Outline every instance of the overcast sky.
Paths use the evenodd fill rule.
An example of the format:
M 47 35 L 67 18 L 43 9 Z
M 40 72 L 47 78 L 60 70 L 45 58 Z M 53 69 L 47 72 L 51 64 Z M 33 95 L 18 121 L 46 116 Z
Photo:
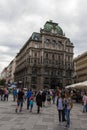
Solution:
M 46 21 L 51 20 L 52 20 L 55 22 L 59 23 L 59 25 L 63 30 L 66 35 L 66 37 L 69 37 L 71 41 L 74 45 L 74 57 L 86 51 L 87 47 L 87 4 L 87 0 L 41 0 L 0 0 L 0 72 L 7 66 L 16 55 L 19 51 L 20 49 L 29 38 L 33 32 L 39 32 L 40 28 L 42 28 Z

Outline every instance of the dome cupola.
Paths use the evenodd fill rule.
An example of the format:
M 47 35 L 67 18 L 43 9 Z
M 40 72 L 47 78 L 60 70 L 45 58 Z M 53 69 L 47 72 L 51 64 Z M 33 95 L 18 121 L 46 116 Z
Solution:
M 63 32 L 62 28 L 58 25 L 58 23 L 51 22 L 53 21 L 51 20 L 49 21 L 47 21 L 44 26 L 44 29 L 43 30 L 48 33 L 53 33 L 63 36 Z

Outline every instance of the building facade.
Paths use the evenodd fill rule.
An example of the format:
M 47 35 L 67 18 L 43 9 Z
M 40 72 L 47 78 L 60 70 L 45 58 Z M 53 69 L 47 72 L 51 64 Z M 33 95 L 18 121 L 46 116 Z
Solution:
M 75 73 L 75 77 L 74 82 L 79 83 L 77 82 L 82 82 L 86 80 L 87 80 L 87 52 L 84 53 L 78 56 L 74 59 Z
M 7 67 L 5 67 L 1 73 L 1 79 L 3 79 L 7 80 Z
M 16 56 L 10 63 L 7 68 L 7 83 L 10 84 L 14 83 L 14 75 L 16 64 Z
M 73 47 L 74 47 L 69 38 L 65 37 L 65 36 L 62 29 L 58 25 L 58 24 L 51 21 L 47 21 L 45 24 L 43 29 L 40 29 L 40 33 L 38 33 L 34 32 L 29 39 L 24 45 L 19 52 L 16 57 L 16 63 L 15 78 L 15 82 L 17 82 L 21 81 L 23 86 L 31 88 L 37 88 L 35 89 L 46 88 L 56 88 L 56 86 L 64 87 L 65 86 L 69 84 L 72 84 L 74 67 L 73 64 Z

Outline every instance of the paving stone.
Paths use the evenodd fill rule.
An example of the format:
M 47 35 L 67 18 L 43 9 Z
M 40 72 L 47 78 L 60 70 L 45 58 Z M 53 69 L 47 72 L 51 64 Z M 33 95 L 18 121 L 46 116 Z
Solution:
M 87 128 L 75 128 L 75 130 L 87 130 Z
M 58 113 L 56 109 L 55 105 L 51 104 L 53 105 L 42 108 L 40 114 L 37 114 L 37 107 L 34 103 L 33 113 L 31 113 L 26 109 L 27 103 L 25 102 L 24 104 L 22 113 L 17 113 L 16 115 L 15 110 L 16 102 L 13 102 L 12 100 L 12 96 L 10 95 L 9 101 L 3 102 L 3 101 L 1 102 L 0 100 L 0 130 L 66 130 L 66 128 L 64 126 L 65 123 L 61 126 L 58 125 Z M 79 104 L 79 105 L 75 103 L 73 109 L 71 111 L 71 125 L 69 129 L 70 130 L 87 130 L 87 113 L 83 113 L 82 110 L 82 105 Z
M 81 122 L 87 124 L 87 119 L 85 120 L 86 119 L 82 120 L 81 121 Z
M 44 116 L 54 117 L 54 114 L 50 113 L 50 116 L 49 113 L 44 113 L 43 117 Z
M 15 114 L 13 110 L 13 112 L 5 111 L 1 113 L 5 115 L 8 114 L 12 115 Z
M 26 128 L 12 128 L 9 130 L 26 130 Z
M 18 123 L 15 124 L 21 126 L 25 124 L 23 123 L 18 122 Z
M 7 109 L 9 108 L 1 107 L 0 108 L 1 109 Z
M 5 124 L 0 124 L 0 127 L 4 125 Z
M 9 121 L 14 118 L 12 117 L 2 117 L 0 120 L 3 121 Z
M 46 125 L 34 125 L 33 129 L 38 130 L 45 130 L 49 127 Z
M 58 126 L 53 129 L 54 130 L 65 130 L 66 128 L 59 126 Z
M 54 118 L 43 118 L 42 122 L 54 122 Z

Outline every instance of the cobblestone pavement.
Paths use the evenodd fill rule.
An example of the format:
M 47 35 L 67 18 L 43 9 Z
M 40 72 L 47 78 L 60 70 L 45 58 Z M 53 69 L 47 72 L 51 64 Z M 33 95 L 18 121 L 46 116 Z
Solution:
M 5 102 L 1 101 L 0 102 L 0 130 L 64 130 L 68 129 L 64 127 L 65 125 L 65 123 L 59 125 L 58 118 L 58 113 L 55 105 L 47 106 L 41 109 L 41 113 L 39 114 L 37 114 L 37 108 L 35 104 L 34 107 L 34 108 L 32 113 L 29 112 L 29 110 L 26 110 L 26 102 L 24 103 L 24 107 L 22 112 L 15 113 L 16 102 L 13 102 L 12 100 L 12 96 L 10 96 L 8 103 L 6 100 Z M 74 106 L 71 112 L 71 125 L 69 129 L 70 130 L 87 130 L 87 113 L 83 113 L 82 110 L 82 106 L 77 104 L 74 104 Z

